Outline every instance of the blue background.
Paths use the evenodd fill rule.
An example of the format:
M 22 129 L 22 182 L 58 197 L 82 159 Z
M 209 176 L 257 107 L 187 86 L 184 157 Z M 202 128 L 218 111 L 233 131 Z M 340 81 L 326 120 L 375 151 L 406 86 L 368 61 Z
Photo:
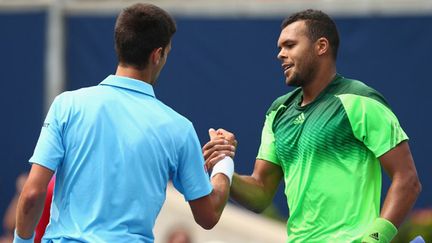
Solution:
M 7 207 L 15 192 L 15 181 L 20 172 L 28 170 L 30 166 L 26 162 L 30 158 L 41 128 L 42 120 L 45 115 L 43 111 L 43 105 L 44 55 L 45 29 L 45 12 L 40 12 L 0 13 L 0 72 L 1 82 L 0 109 L 1 115 L 0 124 L 1 128 L 0 155 L 1 160 L 0 175 L 0 213 L 1 221 Z
M 171 54 L 155 88 L 156 96 L 192 121 L 203 145 L 208 139 L 207 128 L 225 128 L 235 133 L 239 142 L 236 160 L 236 170 L 241 173 L 251 173 L 257 152 L 265 113 L 274 99 L 290 90 L 284 83 L 284 77 L 278 60 L 276 42 L 279 35 L 282 17 L 264 18 L 195 18 L 178 16 L 177 20 L 178 30 L 174 37 Z M 429 73 L 432 67 L 429 59 L 432 55 L 432 16 L 395 16 L 391 17 L 335 17 L 340 32 L 341 42 L 338 59 L 338 72 L 344 76 L 361 80 L 379 91 L 386 97 L 411 140 L 410 145 L 423 186 L 423 191 L 415 207 L 432 207 L 432 166 L 427 153 L 432 144 L 429 138 L 432 134 L 430 122 L 432 118 L 430 94 L 432 83 Z M 3 117 L 1 121 L 2 145 L 0 150 L 2 161 L 0 176 L 0 215 L 2 215 L 14 193 L 16 176 L 31 167 L 26 162 L 32 153 L 44 117 L 43 102 L 43 89 L 45 49 L 44 44 L 46 23 L 44 11 L 27 13 L 0 13 L 0 28 L 2 32 L 0 40 L 2 89 L 1 102 Z M 116 63 L 113 38 L 114 16 L 80 16 L 69 16 L 66 20 L 66 38 L 67 90 L 98 84 L 109 74 L 115 73 Z M 285 197 L 280 189 L 274 201 L 285 217 L 287 213 Z M 390 180 L 384 175 L 384 194 Z

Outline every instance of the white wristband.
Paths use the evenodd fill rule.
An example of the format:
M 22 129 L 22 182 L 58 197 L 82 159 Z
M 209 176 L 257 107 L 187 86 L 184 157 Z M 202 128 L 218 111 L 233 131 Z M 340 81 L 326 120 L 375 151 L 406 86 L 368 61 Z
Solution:
M 14 238 L 13 243 L 32 243 L 34 242 L 35 234 L 34 232 L 32 236 L 32 237 L 28 239 L 25 239 L 21 238 L 17 233 L 15 228 L 14 234 Z
M 227 156 L 226 157 L 217 163 L 216 164 L 213 168 L 211 175 L 211 178 L 217 174 L 221 173 L 227 176 L 230 182 L 230 186 L 231 185 L 233 173 L 234 173 L 234 163 L 231 157 Z

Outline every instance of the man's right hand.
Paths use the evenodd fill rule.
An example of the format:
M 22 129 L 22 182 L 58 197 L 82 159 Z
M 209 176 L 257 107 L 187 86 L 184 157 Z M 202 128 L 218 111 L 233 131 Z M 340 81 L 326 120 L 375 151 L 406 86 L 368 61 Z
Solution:
M 234 134 L 227 131 L 223 129 L 214 130 L 212 127 L 209 131 L 210 141 L 204 145 L 202 149 L 205 160 L 205 163 L 207 170 L 211 170 L 215 164 L 222 160 L 226 156 L 230 156 L 228 157 L 234 158 L 237 144 Z

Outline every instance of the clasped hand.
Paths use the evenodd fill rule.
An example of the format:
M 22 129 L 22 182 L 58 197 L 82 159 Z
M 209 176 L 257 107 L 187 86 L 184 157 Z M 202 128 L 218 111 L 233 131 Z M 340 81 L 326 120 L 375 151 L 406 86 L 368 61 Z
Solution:
M 237 145 L 237 141 L 234 134 L 225 130 L 221 128 L 217 130 L 210 128 L 209 131 L 210 141 L 205 144 L 202 149 L 205 161 L 205 165 L 207 170 L 209 171 L 213 168 L 215 164 L 222 160 L 226 156 L 230 156 L 228 157 L 234 158 Z

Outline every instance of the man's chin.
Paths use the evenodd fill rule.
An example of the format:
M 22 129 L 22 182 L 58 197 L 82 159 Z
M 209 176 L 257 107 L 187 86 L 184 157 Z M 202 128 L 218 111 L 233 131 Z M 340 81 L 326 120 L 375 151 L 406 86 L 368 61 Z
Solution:
M 292 79 L 286 78 L 285 82 L 287 86 L 294 87 L 299 87 L 300 85 L 296 81 Z

